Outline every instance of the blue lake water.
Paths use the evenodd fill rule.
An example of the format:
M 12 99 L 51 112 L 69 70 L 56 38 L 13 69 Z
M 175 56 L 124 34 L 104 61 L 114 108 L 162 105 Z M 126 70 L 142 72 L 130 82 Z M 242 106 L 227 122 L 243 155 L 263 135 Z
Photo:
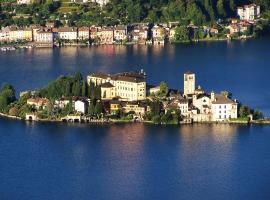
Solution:
M 191 126 L 159 126 L 139 124 L 124 124 L 105 126 L 82 124 L 27 123 L 0 118 L 0 199 L 195 199 L 270 199 L 270 126 L 195 125 Z M 60 75 L 70 74 L 79 70 L 86 77 L 87 73 L 99 71 L 111 73 L 122 71 L 143 69 L 147 72 L 149 84 L 157 84 L 164 79 L 172 88 L 183 89 L 183 73 L 189 69 L 196 73 L 197 83 L 209 91 L 229 90 L 242 102 L 263 111 L 266 116 L 270 116 L 270 58 L 270 38 L 262 38 L 258 40 L 214 43 L 201 43 L 196 45 L 156 46 L 109 46 L 86 48 L 41 49 L 21 50 L 10 52 L 0 52 L 0 82 L 10 82 L 18 91 L 37 88 L 43 86 Z

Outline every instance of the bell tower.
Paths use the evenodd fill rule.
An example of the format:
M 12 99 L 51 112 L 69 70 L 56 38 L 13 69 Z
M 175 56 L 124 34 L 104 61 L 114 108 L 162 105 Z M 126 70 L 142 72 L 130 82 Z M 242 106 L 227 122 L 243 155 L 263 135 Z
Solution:
M 193 72 L 187 71 L 189 72 L 184 73 L 184 96 L 190 95 L 194 94 L 195 90 L 195 74 Z

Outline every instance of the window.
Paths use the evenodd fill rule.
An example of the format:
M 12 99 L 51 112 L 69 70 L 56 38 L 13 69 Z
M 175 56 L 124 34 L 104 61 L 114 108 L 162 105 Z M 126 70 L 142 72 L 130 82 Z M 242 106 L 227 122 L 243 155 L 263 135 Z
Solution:
M 221 115 L 219 115 L 219 119 L 221 119 Z
M 225 120 L 226 119 L 226 115 L 224 115 Z

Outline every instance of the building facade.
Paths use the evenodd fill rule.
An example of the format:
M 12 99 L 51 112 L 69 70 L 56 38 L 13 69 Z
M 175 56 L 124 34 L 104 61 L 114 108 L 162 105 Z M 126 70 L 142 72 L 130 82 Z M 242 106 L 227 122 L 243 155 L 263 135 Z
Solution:
M 194 94 L 195 90 L 195 74 L 193 72 L 187 71 L 189 72 L 184 73 L 184 96 L 186 96 Z
M 245 5 L 241 7 L 238 7 L 237 9 L 237 13 L 239 17 L 241 20 L 245 20 L 252 21 L 260 17 L 260 6 L 259 6 L 255 4 L 251 4 L 249 5 Z
M 98 73 L 96 74 L 92 74 L 87 77 L 87 80 L 88 84 L 92 83 L 96 85 L 100 85 L 101 86 L 102 94 L 101 93 L 102 98 L 107 99 L 111 99 L 115 97 L 119 97 L 123 100 L 130 101 L 134 101 L 145 100 L 146 98 L 146 87 L 145 74 L 142 70 L 141 72 L 126 72 L 112 75 L 106 74 L 102 74 Z M 106 83 L 111 83 L 109 84 L 104 84 Z

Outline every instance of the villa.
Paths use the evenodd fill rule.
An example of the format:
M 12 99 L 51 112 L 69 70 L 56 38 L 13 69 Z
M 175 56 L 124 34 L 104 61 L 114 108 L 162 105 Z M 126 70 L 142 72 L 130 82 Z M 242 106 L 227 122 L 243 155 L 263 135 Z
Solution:
M 130 101 L 134 101 L 145 100 L 146 98 L 146 79 L 145 81 L 146 74 L 142 71 L 138 72 L 126 72 L 115 74 L 114 75 L 98 73 L 89 75 L 87 79 L 88 84 L 92 83 L 96 85 L 100 85 L 101 87 L 101 95 L 102 99 L 112 99 L 116 97 L 118 97 L 122 99 L 123 100 Z

